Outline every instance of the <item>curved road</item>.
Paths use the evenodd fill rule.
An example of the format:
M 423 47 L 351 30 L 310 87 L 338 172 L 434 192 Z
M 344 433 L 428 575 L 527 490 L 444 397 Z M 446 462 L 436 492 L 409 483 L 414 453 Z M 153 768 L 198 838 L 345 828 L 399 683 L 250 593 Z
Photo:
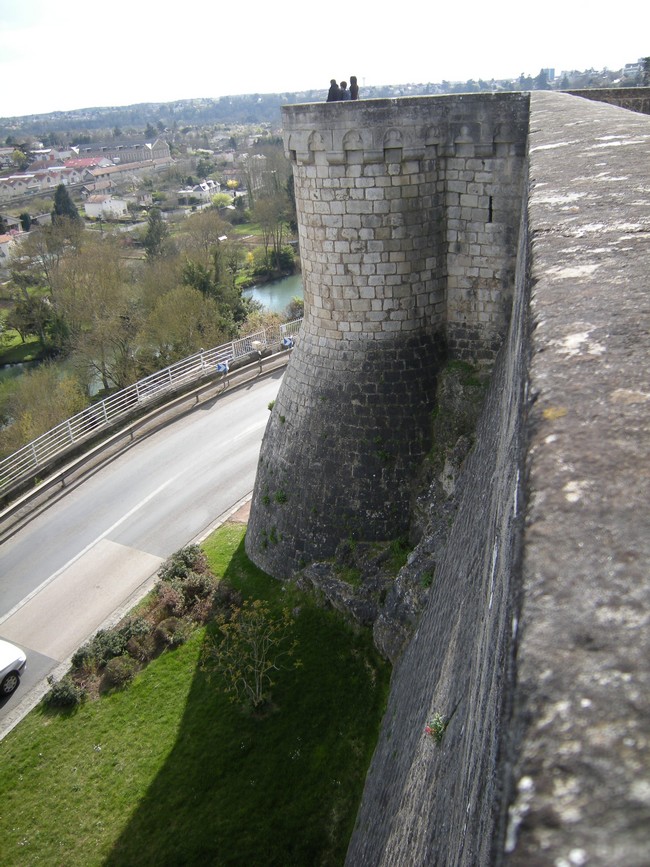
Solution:
M 0 547 L 0 637 L 19 645 L 27 654 L 28 666 L 19 688 L 9 699 L 0 699 L 0 732 L 12 723 L 45 692 L 45 677 L 60 667 L 80 645 L 132 596 L 141 592 L 166 557 L 205 534 L 219 518 L 252 491 L 262 436 L 268 419 L 268 403 L 276 397 L 283 371 L 278 371 L 204 403 L 141 440 L 45 508 Z

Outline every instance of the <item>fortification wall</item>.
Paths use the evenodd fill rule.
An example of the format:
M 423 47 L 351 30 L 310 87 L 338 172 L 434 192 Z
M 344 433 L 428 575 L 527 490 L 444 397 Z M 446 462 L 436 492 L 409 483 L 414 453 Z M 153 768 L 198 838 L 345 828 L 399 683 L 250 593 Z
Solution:
M 496 365 L 475 448 L 463 477 L 464 494 L 418 630 L 394 671 L 390 698 L 346 861 L 352 867 L 391 865 L 505 865 L 533 867 L 643 867 L 650 851 L 650 633 L 646 627 L 650 608 L 650 478 L 647 472 L 647 446 L 650 441 L 648 368 L 650 229 L 646 192 L 650 155 L 650 118 L 565 95 L 538 93 L 531 96 L 530 178 L 534 178 L 523 223 L 511 331 Z M 439 746 L 423 729 L 434 712 L 449 721 Z
M 602 88 L 580 89 L 565 91 L 569 94 L 596 101 L 603 102 L 641 113 L 650 114 L 650 87 L 628 87 L 624 88 Z
M 300 341 L 291 358 L 263 442 L 246 542 L 249 557 L 275 577 L 286 577 L 306 563 L 331 556 L 342 538 L 394 539 L 408 527 L 410 483 L 430 444 L 430 418 L 440 360 L 448 356 L 491 364 L 506 331 L 511 305 L 527 125 L 528 95 L 500 95 L 382 100 L 286 107 L 283 114 L 286 149 L 293 163 L 305 296 L 305 316 Z

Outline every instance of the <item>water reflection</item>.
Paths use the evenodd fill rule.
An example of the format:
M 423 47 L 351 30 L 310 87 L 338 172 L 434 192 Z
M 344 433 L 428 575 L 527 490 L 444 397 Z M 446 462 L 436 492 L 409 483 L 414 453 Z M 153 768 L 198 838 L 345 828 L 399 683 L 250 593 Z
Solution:
M 294 275 L 244 290 L 243 295 L 247 297 L 251 297 L 262 304 L 265 310 L 272 312 L 283 312 L 294 297 L 303 298 L 303 287 L 301 274 Z
M 34 369 L 37 366 L 38 362 L 23 362 L 14 364 L 0 365 L 0 384 L 19 377 L 24 373 Z

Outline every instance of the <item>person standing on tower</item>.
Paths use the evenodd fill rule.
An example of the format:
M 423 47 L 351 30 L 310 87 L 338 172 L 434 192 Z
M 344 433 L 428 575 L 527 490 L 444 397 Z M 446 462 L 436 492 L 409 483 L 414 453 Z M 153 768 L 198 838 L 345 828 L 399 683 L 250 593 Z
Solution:
M 356 76 L 350 76 L 350 98 L 353 100 L 357 100 L 359 97 L 359 89 Z
M 330 86 L 327 97 L 327 102 L 334 101 L 341 101 L 341 92 L 336 79 L 331 79 Z

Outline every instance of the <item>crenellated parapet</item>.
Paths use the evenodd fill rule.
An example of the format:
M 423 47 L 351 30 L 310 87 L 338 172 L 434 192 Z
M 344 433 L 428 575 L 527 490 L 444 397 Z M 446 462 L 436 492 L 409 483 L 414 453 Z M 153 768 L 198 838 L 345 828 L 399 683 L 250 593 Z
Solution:
M 430 444 L 430 419 L 437 372 L 443 359 L 450 356 L 491 365 L 506 329 L 512 297 L 526 145 L 528 97 L 520 93 L 296 105 L 283 108 L 285 149 L 293 165 L 305 302 L 304 325 L 272 414 L 262 450 L 247 538 L 249 556 L 274 576 L 286 577 L 306 562 L 331 555 L 341 538 L 393 539 L 408 526 L 409 484 Z

